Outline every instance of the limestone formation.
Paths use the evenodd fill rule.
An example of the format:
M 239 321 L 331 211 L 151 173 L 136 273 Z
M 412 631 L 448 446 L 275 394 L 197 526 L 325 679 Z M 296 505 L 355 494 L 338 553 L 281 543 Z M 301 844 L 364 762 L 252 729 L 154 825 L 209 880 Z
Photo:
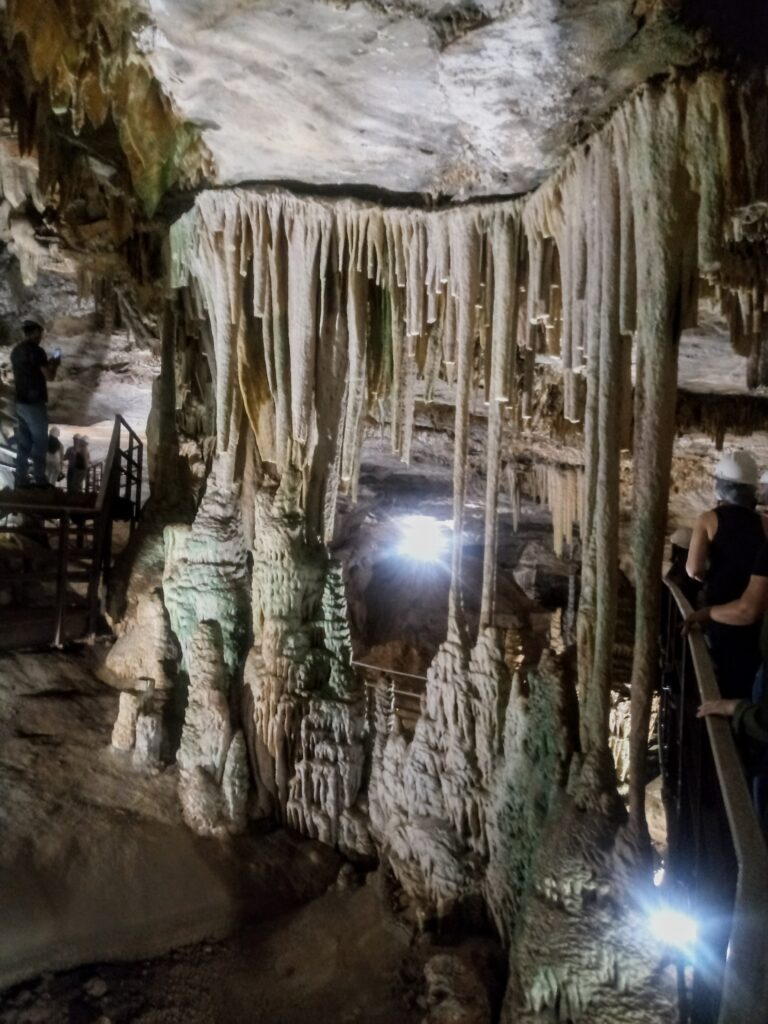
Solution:
M 156 769 L 160 767 L 162 757 L 164 738 L 163 720 L 161 712 L 150 707 L 139 712 L 136 720 L 134 753 L 133 758 L 135 764 L 140 768 Z
M 127 681 L 150 680 L 156 688 L 167 688 L 171 685 L 168 673 L 169 667 L 176 665 L 179 655 L 178 646 L 169 628 L 168 617 L 159 588 L 157 590 L 141 593 L 136 601 L 134 614 L 127 620 L 125 627 L 110 650 L 105 663 L 107 668 L 119 678 Z
M 660 566 L 673 431 L 676 348 L 681 330 L 696 323 L 699 275 L 706 275 L 729 315 L 756 267 L 738 211 L 759 201 L 762 154 L 748 154 L 748 174 L 736 174 L 735 137 L 758 137 L 748 101 L 755 87 L 748 79 L 736 85 L 737 105 L 722 72 L 709 72 L 643 87 L 538 190 L 526 199 L 432 211 L 386 208 L 358 201 L 303 198 L 265 188 L 202 192 L 171 230 L 170 273 L 179 319 L 208 332 L 216 398 L 216 441 L 219 452 L 234 452 L 245 430 L 254 443 L 253 644 L 244 669 L 244 722 L 261 809 L 343 849 L 369 850 L 362 793 L 364 724 L 362 701 L 350 669 L 342 591 L 321 542 L 332 536 L 337 493 L 357 494 L 366 416 L 384 406 L 393 451 L 407 462 L 412 452 L 418 380 L 426 397 L 447 386 L 453 397 L 453 535 L 447 637 L 429 669 L 421 714 L 409 741 L 377 697 L 367 801 L 370 833 L 402 885 L 427 913 L 439 914 L 481 895 L 506 941 L 516 942 L 518 911 L 542 885 L 540 850 L 558 817 L 567 819 L 574 847 L 561 864 L 578 893 L 603 890 L 609 868 L 593 869 L 587 849 L 597 834 L 614 835 L 620 818 L 614 757 L 626 771 L 626 738 L 610 743 L 611 695 L 617 608 L 622 453 L 633 456 L 632 544 L 638 592 L 629 749 L 631 836 L 640 850 L 644 839 L 643 770 L 649 723 Z M 577 523 L 582 564 L 578 622 L 578 706 L 565 660 L 511 684 L 495 627 L 497 492 L 506 473 L 515 506 L 522 488 L 551 506 L 557 554 L 571 548 Z M 461 587 L 473 406 L 479 395 L 487 405 L 485 532 L 479 633 L 471 636 Z M 523 474 L 518 460 L 503 457 L 537 415 L 542 364 L 559 377 L 561 435 L 582 425 L 583 459 L 551 459 Z M 536 1013 L 556 1003 L 574 1015 L 601 1001 L 602 986 L 614 984 L 613 954 L 589 947 L 571 982 L 554 975 L 524 980 L 524 1006 Z
M 425 965 L 425 978 L 427 985 L 427 1005 L 428 1011 L 423 1024 L 490 1024 L 492 1013 L 488 992 L 471 957 L 465 955 L 444 953 L 433 956 Z
M 165 530 L 165 564 L 163 576 L 163 598 L 173 633 L 180 645 L 182 666 L 188 673 L 193 669 L 190 660 L 191 644 L 199 623 L 209 621 L 218 622 L 222 631 L 223 657 L 229 672 L 236 672 L 245 653 L 249 632 L 248 613 L 249 587 L 239 509 L 231 499 L 230 459 L 224 454 L 208 478 L 206 492 L 192 524 L 169 525 Z
M 192 635 L 188 652 L 189 688 L 180 745 L 177 757 L 179 772 L 179 792 L 184 820 L 199 834 L 212 835 L 241 831 L 245 827 L 248 795 L 248 772 L 246 751 L 242 733 L 232 726 L 233 712 L 230 706 L 230 673 L 225 663 L 222 631 L 218 622 L 202 621 Z
M 118 715 L 113 728 L 111 739 L 111 746 L 117 750 L 125 752 L 133 750 L 136 743 L 137 720 L 143 704 L 143 695 L 132 693 L 127 690 L 120 693 Z
M 350 663 L 351 651 L 341 575 L 320 547 L 306 543 L 306 524 L 299 505 L 298 476 L 288 469 L 274 497 L 263 491 L 257 494 L 253 558 L 253 621 L 254 645 L 247 658 L 244 676 L 244 706 L 245 724 L 262 812 L 273 812 L 301 831 L 347 850 L 367 853 L 371 850 L 366 821 L 359 805 L 364 759 L 365 714 L 361 688 Z

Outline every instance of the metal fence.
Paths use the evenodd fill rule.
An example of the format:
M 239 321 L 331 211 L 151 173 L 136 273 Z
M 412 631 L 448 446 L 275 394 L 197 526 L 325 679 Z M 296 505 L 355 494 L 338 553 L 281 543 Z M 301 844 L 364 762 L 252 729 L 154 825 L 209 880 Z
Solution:
M 700 934 L 691 987 L 682 991 L 681 1021 L 696 1024 L 765 1024 L 768 1019 L 768 851 L 753 806 L 744 767 L 728 719 L 713 717 L 696 719 L 696 709 L 701 702 L 719 699 L 720 693 L 704 635 L 696 628 L 684 638 L 680 627 L 692 608 L 678 585 L 666 579 L 662 640 L 660 746 L 669 832 L 669 869 L 672 884 L 686 894 L 699 923 Z

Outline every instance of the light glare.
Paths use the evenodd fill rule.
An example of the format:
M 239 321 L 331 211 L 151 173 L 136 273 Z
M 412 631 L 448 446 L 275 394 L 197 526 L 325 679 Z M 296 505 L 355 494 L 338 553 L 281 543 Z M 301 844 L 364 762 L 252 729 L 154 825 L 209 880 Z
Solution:
M 400 555 L 415 561 L 427 563 L 440 561 L 447 548 L 447 538 L 442 525 L 433 517 L 413 515 L 400 520 L 399 525 L 401 536 L 397 550 Z
M 659 942 L 683 951 L 690 951 L 697 941 L 698 933 L 698 926 L 696 921 L 688 915 L 669 907 L 655 909 L 649 916 L 649 924 L 651 932 Z

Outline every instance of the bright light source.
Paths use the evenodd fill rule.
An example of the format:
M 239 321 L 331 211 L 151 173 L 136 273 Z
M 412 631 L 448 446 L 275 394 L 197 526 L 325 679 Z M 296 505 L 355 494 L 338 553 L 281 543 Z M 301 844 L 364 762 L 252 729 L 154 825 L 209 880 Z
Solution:
M 649 914 L 649 924 L 651 932 L 657 940 L 665 945 L 670 946 L 682 951 L 690 952 L 697 941 L 698 933 L 698 926 L 696 921 L 687 915 L 670 907 L 660 907 Z
M 664 867 L 659 867 L 654 873 L 653 878 L 653 882 L 654 886 L 658 888 L 663 884 L 665 877 L 665 871 Z
M 440 561 L 448 546 L 448 540 L 445 528 L 438 520 L 427 516 L 412 515 L 399 520 L 398 524 L 401 534 L 401 538 L 397 549 L 399 554 L 412 560 L 428 563 Z

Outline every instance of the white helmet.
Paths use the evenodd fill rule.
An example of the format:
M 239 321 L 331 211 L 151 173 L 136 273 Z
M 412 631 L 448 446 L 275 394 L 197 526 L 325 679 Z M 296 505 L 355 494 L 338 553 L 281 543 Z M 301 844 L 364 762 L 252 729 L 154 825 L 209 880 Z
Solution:
M 670 538 L 671 543 L 679 548 L 689 549 L 692 537 L 692 529 L 685 527 L 680 527 L 673 532 Z
M 58 438 L 60 435 L 60 429 L 56 426 L 52 426 L 49 432 L 51 436 Z
M 753 486 L 757 486 L 758 478 L 757 465 L 752 455 L 747 451 L 742 449 L 720 459 L 715 468 L 715 474 L 716 479 Z

